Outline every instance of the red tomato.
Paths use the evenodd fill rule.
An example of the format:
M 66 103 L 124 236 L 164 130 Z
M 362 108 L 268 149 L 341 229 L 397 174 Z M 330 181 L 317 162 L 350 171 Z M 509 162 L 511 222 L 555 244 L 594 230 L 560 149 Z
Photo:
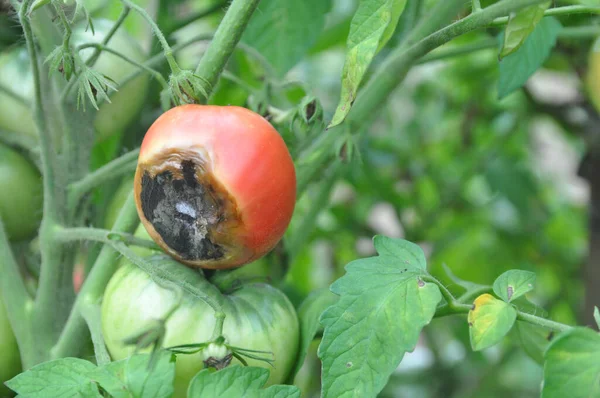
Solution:
M 296 180 L 293 162 L 284 141 L 275 129 L 261 116 L 244 108 L 194 105 L 184 105 L 172 109 L 165 113 L 151 126 L 143 140 L 134 183 L 135 195 L 139 216 L 150 235 L 171 256 L 188 265 L 205 268 L 220 269 L 240 266 L 261 257 L 273 248 L 282 237 L 290 221 L 294 208 L 296 192 Z

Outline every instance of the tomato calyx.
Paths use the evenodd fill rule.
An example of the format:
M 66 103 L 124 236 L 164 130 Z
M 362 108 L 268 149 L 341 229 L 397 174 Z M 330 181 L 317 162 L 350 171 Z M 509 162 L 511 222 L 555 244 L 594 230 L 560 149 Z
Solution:
M 174 255 L 184 262 L 192 264 L 205 261 L 220 260 L 238 253 L 240 245 L 233 241 L 229 232 L 242 225 L 236 202 L 222 185 L 216 180 L 210 169 L 210 163 L 207 155 L 198 155 L 202 152 L 198 149 L 193 151 L 165 151 L 154 164 L 141 167 L 140 200 L 144 218 L 152 225 L 158 236 L 152 236 L 164 242 Z
M 269 351 L 252 350 L 239 347 L 232 346 L 226 343 L 226 340 L 222 335 L 212 341 L 203 343 L 191 344 L 186 344 L 166 348 L 174 354 L 182 354 L 189 355 L 201 352 L 203 357 L 203 362 L 205 367 L 220 370 L 228 366 L 234 357 L 245 366 L 248 366 L 246 359 L 252 359 L 264 362 L 274 367 L 274 354 Z

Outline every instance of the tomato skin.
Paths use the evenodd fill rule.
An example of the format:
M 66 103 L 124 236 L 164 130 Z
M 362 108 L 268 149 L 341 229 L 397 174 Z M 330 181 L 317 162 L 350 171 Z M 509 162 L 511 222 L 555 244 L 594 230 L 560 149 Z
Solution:
M 135 197 L 140 218 L 151 236 L 165 251 L 180 261 L 192 266 L 216 269 L 230 268 L 243 265 L 261 257 L 273 248 L 284 234 L 294 210 L 296 194 L 296 179 L 294 165 L 284 141 L 274 128 L 261 116 L 245 108 L 230 106 L 183 105 L 167 111 L 151 126 L 143 140 L 135 180 Z M 165 167 L 176 160 L 164 160 L 165 156 L 186 160 L 191 156 L 203 159 L 200 166 L 196 165 L 195 175 L 200 185 L 206 186 L 206 181 L 199 181 L 199 174 L 215 181 L 218 198 L 235 210 L 224 217 L 234 227 L 217 225 L 209 236 L 209 240 L 216 240 L 220 237 L 229 240 L 224 243 L 225 255 L 221 258 L 187 258 L 164 241 L 164 235 L 156 231 L 155 224 L 146 218 L 143 205 L 150 199 L 144 196 L 142 181 L 157 168 Z M 183 161 L 178 169 L 168 169 L 170 174 L 183 172 Z
M 257 283 L 245 284 L 228 294 L 221 293 L 218 288 L 210 283 L 198 272 L 161 255 L 150 258 L 162 261 L 160 265 L 177 278 L 200 289 L 213 300 L 220 303 L 226 315 L 223 333 L 229 345 L 249 349 L 271 351 L 275 359 L 274 368 L 263 362 L 248 359 L 248 365 L 268 368 L 270 372 L 269 384 L 283 383 L 295 363 L 299 342 L 299 328 L 297 315 L 292 305 L 284 294 L 270 285 Z M 179 300 L 174 292 L 158 285 L 150 276 L 136 266 L 129 263 L 123 265 L 113 276 L 106 289 L 102 307 L 102 328 L 107 347 L 113 359 L 118 360 L 128 357 L 134 352 L 135 346 L 124 346 L 123 340 L 136 334 L 152 322 L 162 318 Z M 183 289 L 181 303 L 166 323 L 165 347 L 191 343 L 207 342 L 211 340 L 215 320 L 213 310 L 205 303 Z M 202 351 L 191 355 L 178 355 L 176 364 L 175 397 L 184 397 L 191 378 L 204 367 Z M 234 358 L 232 363 L 240 363 Z
M 94 125 L 100 139 L 124 130 L 136 115 L 145 102 L 145 95 L 148 84 L 148 77 L 142 74 L 122 87 L 118 85 L 127 76 L 137 70 L 137 67 L 110 53 L 102 53 L 95 64 L 94 69 L 117 83 L 118 92 L 110 95 L 111 103 L 103 103 L 96 115 Z M 27 101 L 33 102 L 34 86 L 30 62 L 27 50 L 22 47 L 18 47 L 4 53 L 0 54 L 0 84 L 8 87 Z M 31 106 L 26 106 L 4 93 L 0 93 L 0 129 L 35 136 L 37 132 L 32 113 Z M 101 43 L 114 23 L 108 20 L 94 20 L 95 36 L 90 30 L 86 31 L 84 25 L 78 25 L 72 30 L 71 45 L 76 46 L 86 43 Z M 141 63 L 145 61 L 145 55 L 137 43 L 120 29 L 109 42 L 108 47 L 125 55 L 133 60 Z M 93 54 L 94 48 L 88 48 L 80 51 L 82 58 L 86 60 Z
M 26 158 L 7 146 L 0 144 L 0 216 L 7 234 L 10 240 L 22 240 L 30 237 L 37 231 L 42 215 L 42 180 L 37 170 Z
M 6 311 L 2 299 L 0 299 L 0 397 L 10 396 L 10 390 L 3 384 L 18 374 L 21 370 L 21 363 L 20 356 L 16 340 L 8 319 Z

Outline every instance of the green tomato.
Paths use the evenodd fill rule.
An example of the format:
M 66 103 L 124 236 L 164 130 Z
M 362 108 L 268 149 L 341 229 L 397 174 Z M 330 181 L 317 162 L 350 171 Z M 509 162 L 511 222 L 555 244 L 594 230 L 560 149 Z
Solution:
M 31 66 L 27 50 L 23 47 L 16 47 L 0 54 L 0 86 L 10 89 L 14 93 L 25 100 L 30 101 L 33 97 L 34 86 L 32 76 Z M 35 136 L 37 130 L 34 121 L 31 106 L 25 104 L 10 96 L 4 92 L 0 90 L 0 129 L 13 132 L 27 134 Z
M 10 240 L 19 240 L 31 237 L 37 229 L 42 215 L 42 180 L 36 168 L 24 157 L 9 147 L 0 144 L 0 216 L 7 234 Z
M 176 278 L 199 289 L 214 301 L 220 304 L 225 314 L 223 335 L 230 346 L 273 352 L 275 361 L 274 368 L 261 361 L 247 359 L 248 365 L 264 367 L 270 370 L 269 384 L 283 383 L 294 365 L 299 344 L 299 322 L 293 306 L 282 292 L 267 284 L 257 283 L 246 283 L 231 292 L 223 291 L 206 280 L 200 272 L 186 267 L 163 255 L 147 258 Z M 214 310 L 187 290 L 181 290 L 182 296 L 180 303 L 175 292 L 160 285 L 138 267 L 128 263 L 120 268 L 112 278 L 106 290 L 102 306 L 102 328 L 107 347 L 114 360 L 124 359 L 134 353 L 135 347 L 125 345 L 123 341 L 141 332 L 159 319 L 163 319 L 169 311 L 179 304 L 166 322 L 165 347 L 193 343 L 210 342 L 215 324 Z M 193 376 L 204 367 L 204 351 L 189 355 L 178 354 L 176 365 L 175 397 L 184 397 L 189 383 Z M 235 358 L 231 363 L 240 363 Z
M 111 53 L 102 53 L 94 65 L 95 70 L 116 82 L 118 91 L 110 95 L 111 103 L 103 103 L 96 115 L 94 125 L 100 139 L 122 131 L 129 125 L 140 110 L 144 103 L 148 80 L 147 76 L 141 75 L 123 86 L 119 85 L 126 77 L 136 71 L 137 67 Z M 0 85 L 9 88 L 16 94 L 28 101 L 33 101 L 34 85 L 28 53 L 24 48 L 15 48 L 0 55 Z M 33 119 L 31 106 L 27 106 L 5 93 L 0 91 L 0 129 L 35 136 L 37 132 Z M 86 30 L 84 25 L 79 25 L 74 28 L 71 39 L 71 43 L 73 47 L 86 43 L 101 43 L 113 25 L 112 21 L 102 19 L 94 21 L 95 34 L 90 30 Z M 143 63 L 146 59 L 144 53 L 138 44 L 122 30 L 118 30 L 109 42 L 108 47 L 139 63 Z M 80 51 L 83 60 L 87 60 L 94 51 L 93 47 Z M 73 96 L 77 90 L 73 90 Z
M 3 397 L 10 396 L 10 390 L 3 384 L 18 374 L 21 369 L 21 365 L 20 356 L 16 340 L 8 319 L 3 302 L 0 298 L 0 396 Z

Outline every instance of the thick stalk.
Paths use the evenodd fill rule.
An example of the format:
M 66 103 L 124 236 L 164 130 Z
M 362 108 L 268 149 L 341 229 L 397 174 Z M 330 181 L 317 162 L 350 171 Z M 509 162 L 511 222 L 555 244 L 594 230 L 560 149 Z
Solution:
M 233 0 L 218 28 L 211 43 L 201 59 L 196 69 L 196 74 L 208 84 L 207 91 L 208 97 L 225 67 L 225 66 L 241 37 L 248 23 L 260 0 Z
M 23 366 L 27 367 L 47 359 L 48 350 L 60 333 L 61 317 L 68 312 L 69 298 L 73 293 L 64 288 L 65 282 L 70 281 L 72 277 L 65 275 L 66 267 L 62 265 L 63 248 L 54 242 L 53 235 L 54 229 L 61 217 L 63 209 L 59 207 L 56 201 L 57 188 L 55 185 L 57 180 L 56 169 L 58 163 L 52 138 L 47 124 L 42 93 L 41 75 L 32 28 L 27 11 L 31 4 L 32 0 L 24 0 L 19 12 L 19 20 L 22 26 L 30 59 L 34 84 L 34 116 L 40 140 L 40 151 L 42 168 L 44 197 L 43 210 L 44 215 L 39 232 L 40 246 L 42 261 L 38 292 L 33 308 L 32 323 L 32 331 L 35 335 L 35 344 L 36 354 Z

